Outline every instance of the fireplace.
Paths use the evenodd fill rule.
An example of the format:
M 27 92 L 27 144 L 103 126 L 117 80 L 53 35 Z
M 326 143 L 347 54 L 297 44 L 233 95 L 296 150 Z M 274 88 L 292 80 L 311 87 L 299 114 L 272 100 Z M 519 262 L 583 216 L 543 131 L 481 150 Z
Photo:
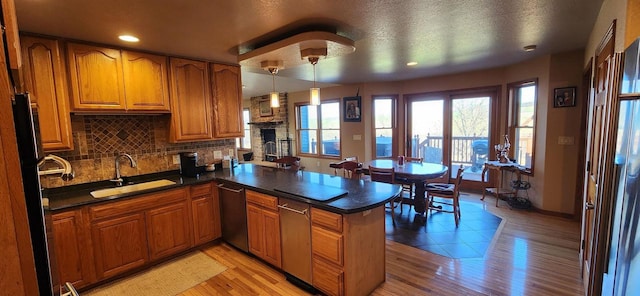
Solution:
M 287 104 L 287 93 L 280 93 L 280 108 L 272 108 L 272 114 L 268 116 L 264 116 L 260 111 L 260 103 L 269 100 L 268 96 L 255 97 L 251 98 L 250 117 L 250 121 L 251 149 L 256 160 L 265 161 L 272 161 L 283 155 L 291 155 L 291 134 L 289 134 L 289 130 Z M 288 141 L 288 145 L 280 144 L 283 140 Z
M 276 130 L 273 128 L 260 128 L 260 134 L 262 141 L 263 161 L 274 161 L 278 156 L 276 142 Z

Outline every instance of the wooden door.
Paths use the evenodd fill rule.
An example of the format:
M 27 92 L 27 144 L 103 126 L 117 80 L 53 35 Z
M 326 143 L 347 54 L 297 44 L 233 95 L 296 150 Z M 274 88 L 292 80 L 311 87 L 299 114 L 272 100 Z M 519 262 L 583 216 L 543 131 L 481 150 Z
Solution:
M 281 268 L 282 264 L 281 255 L 280 222 L 279 216 L 278 212 L 274 212 L 266 210 L 262 210 L 262 215 L 264 236 L 264 248 L 263 259 L 276 267 Z
M 247 204 L 247 216 L 248 238 L 249 252 L 261 258 L 265 257 L 264 256 L 264 247 L 263 243 L 264 239 L 262 209 L 252 204 Z
M 92 225 L 92 239 L 95 253 L 96 273 L 98 280 L 110 277 L 131 269 L 144 265 L 148 260 L 148 256 L 144 213 L 133 214 L 96 223 Z
M 209 140 L 213 139 L 211 108 L 211 95 L 209 90 L 208 69 L 206 62 L 175 58 L 170 58 L 171 107 L 172 113 L 170 132 L 170 140 L 173 142 Z
M 606 174 L 608 149 L 612 149 L 606 144 L 611 140 L 609 131 L 610 127 L 610 120 L 613 116 L 612 108 L 617 80 L 615 76 L 617 72 L 614 59 L 615 33 L 615 21 L 605 36 L 596 53 L 595 62 L 594 97 L 591 101 L 591 112 L 589 125 L 590 135 L 587 149 L 588 153 L 587 172 L 586 180 L 587 186 L 584 198 L 584 210 L 582 220 L 582 271 L 586 294 L 592 294 L 595 290 L 600 291 L 602 275 L 598 275 L 596 271 L 596 264 L 598 251 L 598 242 L 599 230 L 604 222 L 601 217 L 604 211 L 603 204 L 603 193 L 610 191 L 603 188 Z
M 123 72 L 127 111 L 165 111 L 170 111 L 167 72 L 167 57 L 143 53 L 127 51 L 122 51 Z
M 91 249 L 92 245 L 88 231 L 88 226 L 83 219 L 83 213 L 81 209 L 53 214 L 53 239 L 54 249 L 58 270 L 52 270 L 52 272 L 58 272 L 58 277 L 61 283 L 71 282 L 75 288 L 80 288 L 88 285 L 95 281 L 95 276 L 93 272 L 93 259 Z
M 63 58 L 58 40 L 47 39 L 27 36 L 22 36 L 21 39 L 24 68 L 24 74 L 25 90 L 29 92 L 32 103 L 37 104 L 41 139 L 44 151 L 56 151 L 73 150 L 72 130 L 71 128 L 65 67 L 63 63 Z
M 195 245 L 206 243 L 216 238 L 216 231 L 215 218 L 216 212 L 214 208 L 214 200 L 213 196 L 205 196 L 193 200 L 192 204 L 194 239 Z
M 242 112 L 242 88 L 240 68 L 236 66 L 223 65 L 217 64 L 211 64 L 211 81 L 213 97 L 214 133 L 214 138 L 230 138 L 243 137 L 244 135 Z
M 123 74 L 120 50 L 79 44 L 68 43 L 67 47 L 68 57 L 70 84 L 71 82 L 72 100 L 74 110 L 126 110 L 123 80 Z
M 166 256 L 174 254 L 191 247 L 191 236 L 188 209 L 186 202 L 182 202 L 146 211 L 147 233 L 149 248 L 149 256 L 152 261 Z

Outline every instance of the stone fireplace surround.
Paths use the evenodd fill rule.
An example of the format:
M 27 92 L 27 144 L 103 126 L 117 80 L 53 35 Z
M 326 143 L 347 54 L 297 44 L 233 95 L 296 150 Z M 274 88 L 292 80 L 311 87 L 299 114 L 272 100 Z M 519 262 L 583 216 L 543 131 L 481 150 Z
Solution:
M 280 93 L 280 108 L 272 108 L 272 116 L 261 116 L 259 106 L 261 101 L 269 101 L 269 96 L 252 97 L 250 100 L 250 118 L 251 150 L 253 153 L 254 161 L 268 161 L 265 156 L 265 149 L 263 136 L 265 132 L 262 130 L 275 130 L 275 138 L 276 154 L 280 155 L 282 152 L 280 149 L 279 140 L 288 138 L 289 132 L 288 118 L 287 97 L 287 93 Z

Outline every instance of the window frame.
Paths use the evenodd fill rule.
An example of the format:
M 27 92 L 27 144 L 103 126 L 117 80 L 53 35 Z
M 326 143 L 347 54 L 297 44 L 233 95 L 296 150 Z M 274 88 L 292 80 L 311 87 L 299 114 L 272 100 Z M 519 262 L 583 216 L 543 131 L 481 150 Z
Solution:
M 537 121 L 538 109 L 539 85 L 538 78 L 509 83 L 507 86 L 509 103 L 507 123 L 507 131 L 511 144 L 511 148 L 509 152 L 509 157 L 514 159 L 517 146 L 516 131 L 517 129 L 528 128 L 532 128 L 532 141 L 531 164 L 528 175 L 532 176 L 534 175 L 535 167 L 536 142 L 537 134 L 536 132 L 538 120 Z M 523 87 L 535 86 L 533 102 L 533 124 L 530 126 L 520 126 L 518 125 L 520 110 L 520 101 L 518 96 L 517 98 L 518 91 Z
M 377 152 L 376 137 L 378 128 L 376 126 L 376 113 L 375 106 L 376 100 L 382 100 L 391 99 L 391 126 L 384 129 L 391 129 L 392 139 L 391 143 L 392 149 L 392 153 L 390 158 L 394 158 L 398 153 L 398 145 L 399 133 L 398 135 L 397 113 L 398 95 L 372 95 L 371 105 L 372 111 L 372 142 L 373 152 L 374 158 L 378 158 L 377 156 Z
M 315 130 L 316 140 L 316 153 L 306 153 L 301 151 L 301 133 L 301 128 L 300 107 L 305 106 L 313 106 L 308 102 L 294 103 L 296 126 L 296 135 L 298 140 L 296 144 L 297 155 L 300 156 L 316 158 L 337 159 L 341 159 L 342 147 L 342 122 L 340 114 L 343 112 L 339 97 L 334 99 L 324 100 L 321 101 L 320 105 L 316 106 L 318 117 L 317 127 Z M 338 117 L 338 127 L 337 131 L 340 135 L 339 143 L 340 153 L 337 155 L 323 154 L 321 145 L 322 141 L 322 130 L 335 130 L 337 129 L 322 129 L 322 110 L 321 106 L 324 104 L 331 104 L 333 103 L 337 104 L 339 112 Z M 307 131 L 311 129 L 303 129 Z
M 240 137 L 236 138 L 236 148 L 239 149 L 252 149 L 250 136 L 251 138 L 251 125 L 247 122 L 243 122 L 243 125 L 244 137 Z M 251 113 L 249 108 L 243 108 L 242 111 L 242 116 L 244 120 L 244 111 L 248 112 L 249 118 L 251 118 Z M 244 147 L 245 143 L 244 138 L 249 138 L 249 142 L 250 142 L 248 147 Z M 247 128 L 244 127 L 246 126 Z

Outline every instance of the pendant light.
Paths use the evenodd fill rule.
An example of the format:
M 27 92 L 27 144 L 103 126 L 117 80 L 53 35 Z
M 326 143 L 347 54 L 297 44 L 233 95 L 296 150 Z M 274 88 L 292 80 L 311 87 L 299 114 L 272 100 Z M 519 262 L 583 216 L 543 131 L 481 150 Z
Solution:
M 275 75 L 278 73 L 279 69 L 283 69 L 283 61 L 262 61 L 261 64 L 262 68 L 268 71 L 272 76 L 272 91 L 270 94 L 270 107 L 275 108 L 280 108 L 280 103 L 279 94 L 275 88 Z
M 315 106 L 320 105 L 320 89 L 316 87 L 316 70 L 315 68 L 317 63 L 319 59 L 318 57 L 310 57 L 308 58 L 309 62 L 313 65 L 313 86 L 310 90 L 310 104 Z

